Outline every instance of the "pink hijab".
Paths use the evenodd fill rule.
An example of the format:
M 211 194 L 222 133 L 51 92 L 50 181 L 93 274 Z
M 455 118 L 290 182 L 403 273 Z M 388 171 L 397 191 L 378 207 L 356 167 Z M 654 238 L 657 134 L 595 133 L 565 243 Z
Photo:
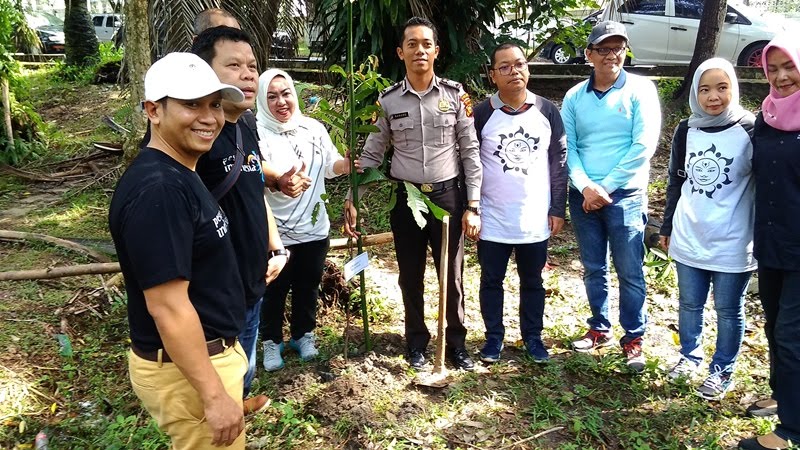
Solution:
M 774 128 L 784 131 L 800 131 L 800 90 L 786 97 L 781 97 L 771 85 L 770 92 L 763 102 L 762 106 L 763 116 L 766 123 Z M 765 46 L 762 56 L 762 64 L 765 74 L 768 78 L 767 67 L 767 55 L 769 50 L 773 48 L 779 49 L 788 55 L 794 63 L 796 70 L 800 70 L 800 48 L 798 44 L 797 36 L 790 36 L 785 34 L 776 37 Z

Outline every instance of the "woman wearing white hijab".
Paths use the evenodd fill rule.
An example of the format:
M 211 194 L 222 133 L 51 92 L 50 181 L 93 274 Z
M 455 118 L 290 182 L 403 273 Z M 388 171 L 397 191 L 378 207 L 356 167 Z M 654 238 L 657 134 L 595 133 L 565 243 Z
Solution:
M 285 71 L 270 69 L 260 76 L 257 103 L 257 121 L 261 152 L 266 162 L 265 175 L 269 185 L 273 186 L 265 195 L 274 215 L 281 238 L 291 256 L 280 276 L 267 286 L 261 314 L 261 331 L 265 370 L 272 371 L 282 368 L 284 363 L 281 355 L 284 347 L 282 330 L 286 297 L 291 288 L 292 294 L 292 307 L 289 346 L 299 353 L 302 359 L 307 361 L 317 356 L 318 352 L 315 345 L 316 305 L 325 258 L 329 247 L 329 221 L 323 198 L 325 192 L 324 179 L 350 173 L 350 160 L 339 155 L 323 125 L 314 119 L 305 116 L 299 111 L 297 95 L 291 78 Z
M 704 355 L 702 344 L 703 312 L 711 285 L 714 292 L 714 304 L 717 315 L 717 335 L 715 352 L 709 365 L 709 375 L 697 390 L 698 395 L 708 400 L 720 400 L 733 386 L 732 376 L 744 334 L 744 295 L 751 276 L 757 265 L 753 257 L 754 185 L 752 174 L 752 135 L 754 116 L 739 105 L 738 81 L 730 62 L 720 58 L 712 58 L 701 64 L 695 72 L 690 93 L 691 117 L 680 122 L 673 137 L 666 204 L 660 242 L 676 262 L 679 292 L 679 332 L 682 357 L 669 373 L 669 379 L 687 378 L 699 369 Z

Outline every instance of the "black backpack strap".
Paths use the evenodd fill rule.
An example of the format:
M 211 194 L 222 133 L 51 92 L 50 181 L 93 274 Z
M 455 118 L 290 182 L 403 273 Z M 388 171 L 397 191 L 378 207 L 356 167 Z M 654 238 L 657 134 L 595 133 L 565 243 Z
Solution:
M 221 184 L 218 185 L 212 192 L 212 194 L 218 202 L 230 189 L 231 189 L 238 179 L 244 162 L 245 157 L 243 149 L 241 129 L 238 123 L 236 125 L 236 148 L 234 165 Z
M 250 130 L 251 130 L 255 137 L 255 141 L 259 141 L 259 137 L 258 135 L 256 117 L 254 113 L 250 110 L 246 110 L 242 115 L 241 118 Z

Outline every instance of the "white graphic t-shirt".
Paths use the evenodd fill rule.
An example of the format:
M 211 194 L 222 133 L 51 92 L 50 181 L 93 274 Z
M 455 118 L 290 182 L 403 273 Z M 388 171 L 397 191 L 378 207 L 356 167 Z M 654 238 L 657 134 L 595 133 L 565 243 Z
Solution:
M 735 273 L 754 270 L 757 265 L 753 255 L 753 235 L 755 190 L 752 175 L 752 159 L 753 149 L 749 134 L 743 127 L 737 124 L 719 132 L 709 133 L 697 128 L 688 128 L 686 152 L 683 168 L 686 179 L 681 188 L 681 195 L 675 211 L 669 251 L 671 256 L 677 261 L 692 267 L 713 271 Z
M 516 111 L 504 106 L 497 105 L 481 130 L 480 156 L 483 167 L 483 179 L 481 191 L 481 226 L 480 239 L 499 243 L 516 244 L 541 242 L 549 238 L 548 212 L 550 207 L 550 181 L 548 151 L 551 141 L 551 123 L 535 105 L 537 97 L 529 93 L 529 101 Z M 495 96 L 491 100 L 493 105 L 500 100 Z

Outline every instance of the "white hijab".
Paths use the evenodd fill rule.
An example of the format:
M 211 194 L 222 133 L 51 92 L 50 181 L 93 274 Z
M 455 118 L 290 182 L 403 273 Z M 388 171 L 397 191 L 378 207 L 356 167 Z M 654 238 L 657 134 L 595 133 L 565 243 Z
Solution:
M 297 94 L 291 76 L 283 70 L 277 69 L 269 69 L 260 75 L 259 80 L 257 103 L 257 124 L 259 129 L 265 129 L 277 134 L 293 131 L 296 129 L 300 121 L 302 114 L 299 109 Z M 294 99 L 294 109 L 288 122 L 282 122 L 276 119 L 270 110 L 267 102 L 268 88 L 273 79 L 278 76 L 280 76 L 286 79 Z
M 743 109 L 739 103 L 739 89 L 738 80 L 731 63 L 724 59 L 720 58 L 712 58 L 703 62 L 696 70 L 693 79 L 690 93 L 689 102 L 692 114 L 689 118 L 688 123 L 689 127 L 700 128 L 722 126 L 740 121 L 748 112 Z M 711 69 L 720 69 L 724 71 L 730 80 L 730 84 L 731 100 L 727 108 L 718 115 L 711 115 L 704 111 L 698 101 L 698 94 L 700 79 L 704 72 Z

